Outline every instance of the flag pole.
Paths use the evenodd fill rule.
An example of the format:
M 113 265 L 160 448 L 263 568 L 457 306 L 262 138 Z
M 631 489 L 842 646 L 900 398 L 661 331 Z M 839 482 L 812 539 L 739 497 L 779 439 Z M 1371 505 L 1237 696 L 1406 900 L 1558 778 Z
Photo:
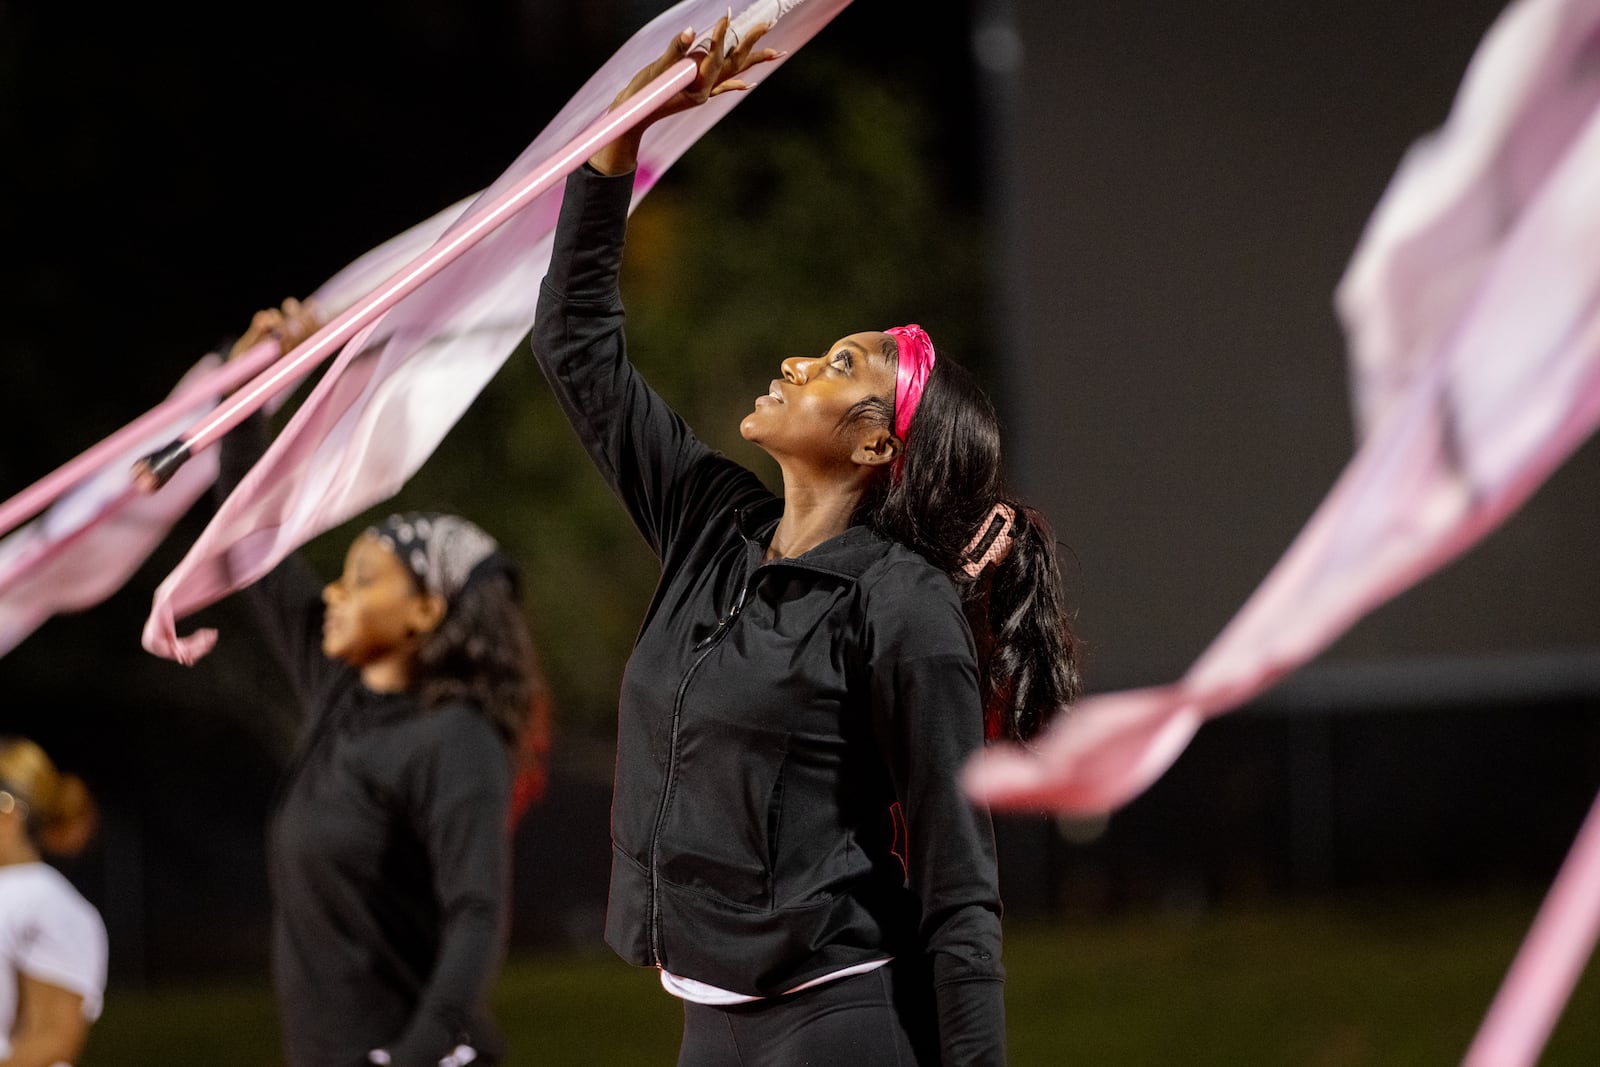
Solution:
M 1463 1061 L 1463 1067 L 1529 1067 L 1536 1062 L 1569 999 L 1600 936 L 1600 796 L 1597 796 L 1561 869 Z

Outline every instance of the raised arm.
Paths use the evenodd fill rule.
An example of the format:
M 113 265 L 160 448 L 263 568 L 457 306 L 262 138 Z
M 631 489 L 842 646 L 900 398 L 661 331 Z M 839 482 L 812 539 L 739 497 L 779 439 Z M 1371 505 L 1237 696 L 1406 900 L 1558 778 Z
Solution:
M 312 699 L 340 668 L 321 652 L 322 583 L 299 553 L 293 553 L 263 578 L 242 592 L 273 654 L 288 675 L 302 707 L 309 706 Z M 265 452 L 269 443 L 265 416 L 257 411 L 223 439 L 220 448 L 220 472 L 212 494 L 218 506 L 228 497 Z M 275 338 L 286 353 L 315 331 L 319 324 L 312 308 L 291 298 L 280 308 L 257 311 L 247 332 L 234 343 L 229 357 L 233 359 L 267 338 Z
M 601 152 L 568 180 L 553 247 L 550 270 L 541 287 L 532 341 L 533 351 L 569 420 L 604 478 L 611 485 L 658 556 L 664 556 L 677 533 L 742 493 L 764 492 L 755 476 L 712 452 L 644 380 L 628 359 L 618 278 L 642 126 Z M 698 84 L 666 103 L 644 125 L 703 101 L 716 93 L 745 87 L 737 76 L 752 63 L 771 58 L 770 52 L 754 52 L 758 32 L 727 58 L 720 54 L 726 19 L 719 21 L 715 47 L 702 60 Z M 688 53 L 693 37 L 681 34 L 655 63 L 642 70 L 616 100 L 620 103 Z

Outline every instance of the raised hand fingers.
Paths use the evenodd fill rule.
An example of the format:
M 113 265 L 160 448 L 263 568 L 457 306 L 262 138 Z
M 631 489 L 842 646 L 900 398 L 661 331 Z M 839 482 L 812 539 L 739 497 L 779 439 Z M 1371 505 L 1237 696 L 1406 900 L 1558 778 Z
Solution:
M 699 56 L 696 80 L 691 91 L 701 99 L 706 99 L 723 79 L 724 71 L 728 66 L 728 58 L 724 52 L 726 36 L 730 21 L 727 15 L 718 19 L 709 36 L 709 47 Z
M 739 77 L 755 66 L 776 60 L 788 53 L 769 48 L 756 50 L 756 46 L 770 28 L 770 24 L 762 24 L 753 29 L 743 41 L 739 42 L 724 64 L 721 77 L 711 95 L 718 95 L 724 92 L 748 90 L 754 86 Z
M 728 58 L 728 63 L 737 71 L 741 71 L 749 66 L 753 62 L 760 62 L 759 58 L 754 60 L 750 59 L 755 46 L 770 29 L 770 24 L 761 24 L 749 32 L 743 39 L 736 42 L 736 46 Z
M 284 321 L 284 315 L 280 310 L 270 308 L 261 310 L 255 313 L 247 330 L 234 344 L 229 354 L 230 359 L 237 358 L 250 349 L 270 336 L 276 336 Z
M 319 328 L 320 322 L 316 309 L 310 302 L 303 303 L 290 296 L 282 304 L 282 321 L 275 335 L 279 341 L 281 349 L 286 352 L 296 347 Z

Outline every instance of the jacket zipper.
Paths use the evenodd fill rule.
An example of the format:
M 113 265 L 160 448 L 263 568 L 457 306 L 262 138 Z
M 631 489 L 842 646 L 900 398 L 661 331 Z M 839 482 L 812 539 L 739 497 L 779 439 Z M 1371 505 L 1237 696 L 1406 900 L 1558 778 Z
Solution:
M 698 668 L 727 634 L 742 611 L 750 583 L 756 577 L 753 572 L 740 588 L 736 601 L 711 634 L 693 647 L 697 655 L 681 679 L 675 695 L 669 738 L 669 762 L 661 793 L 657 815 L 651 837 L 649 856 L 650 888 L 649 913 L 649 932 L 651 952 L 655 966 L 664 968 L 660 937 L 660 879 L 658 867 L 659 841 L 663 828 L 677 763 L 679 733 L 683 703 L 688 685 Z

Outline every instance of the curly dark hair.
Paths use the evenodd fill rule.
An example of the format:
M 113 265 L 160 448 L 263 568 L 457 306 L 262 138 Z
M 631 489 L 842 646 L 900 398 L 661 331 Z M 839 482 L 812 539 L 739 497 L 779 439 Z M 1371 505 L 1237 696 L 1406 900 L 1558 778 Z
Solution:
M 859 507 L 855 519 L 912 548 L 950 576 L 958 588 L 976 642 L 987 736 L 1026 741 L 1037 734 L 1056 711 L 1076 698 L 1081 688 L 1079 643 L 1065 605 L 1054 538 L 1044 516 L 1012 496 L 1004 483 L 998 418 L 989 399 L 966 369 L 942 357 L 931 372 L 909 430 L 898 477 L 884 473 Z M 965 571 L 967 548 L 998 503 L 1010 504 L 1017 516 L 1013 545 L 1002 561 L 971 577 Z M 845 419 L 893 428 L 893 404 L 881 396 L 860 401 Z M 898 352 L 891 338 L 884 353 L 894 358 Z
M 468 703 L 482 710 L 512 752 L 518 752 L 545 687 L 514 580 L 504 570 L 493 570 L 468 580 L 461 592 L 449 602 L 445 617 L 420 645 L 413 666 L 412 683 L 424 708 L 436 708 L 451 703 Z

